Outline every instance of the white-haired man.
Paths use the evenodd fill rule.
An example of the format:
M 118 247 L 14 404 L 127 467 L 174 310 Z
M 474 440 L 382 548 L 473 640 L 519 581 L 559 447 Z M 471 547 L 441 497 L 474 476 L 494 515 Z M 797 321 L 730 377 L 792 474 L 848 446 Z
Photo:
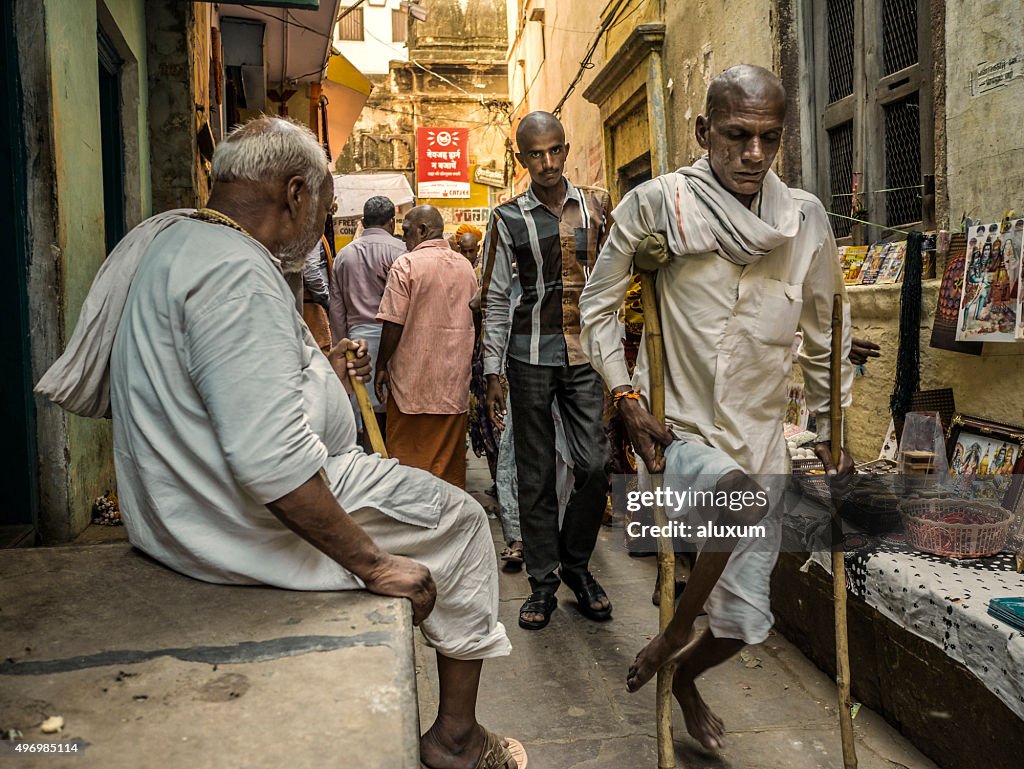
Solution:
M 366 589 L 412 600 L 414 620 L 436 650 L 441 691 L 438 718 L 421 739 L 421 760 L 436 769 L 484 765 L 515 769 L 508 743 L 483 729 L 476 721 L 475 709 L 482 659 L 509 654 L 510 644 L 497 615 L 498 587 L 490 535 L 482 508 L 466 494 L 424 472 L 361 451 L 356 444 L 354 417 L 342 383 L 350 370 L 365 378 L 369 371 L 365 344 L 342 339 L 327 358 L 320 352 L 303 323 L 281 271 L 299 267 L 318 238 L 334 197 L 324 152 L 308 130 L 284 119 L 261 117 L 234 131 L 217 149 L 213 162 L 214 189 L 206 209 L 163 216 L 156 237 L 130 237 L 109 259 L 137 263 L 119 318 L 110 359 L 110 390 L 120 502 L 131 543 L 173 569 L 199 579 L 228 584 L 265 584 L 297 590 Z M 345 364 L 344 353 L 351 348 L 361 355 L 355 364 Z M 107 286 L 99 276 L 92 292 Z

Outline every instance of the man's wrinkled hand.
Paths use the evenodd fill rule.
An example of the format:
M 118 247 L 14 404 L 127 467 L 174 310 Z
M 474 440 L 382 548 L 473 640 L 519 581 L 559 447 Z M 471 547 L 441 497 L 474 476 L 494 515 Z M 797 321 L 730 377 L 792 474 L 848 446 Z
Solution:
M 506 412 L 505 407 L 505 395 L 498 376 L 493 374 L 486 377 L 486 406 L 488 415 L 495 428 L 500 431 L 504 430 L 505 424 L 504 420 Z
M 371 361 L 366 341 L 343 338 L 329 350 L 327 357 L 335 372 L 350 393 L 351 387 L 350 377 L 355 376 L 362 382 L 368 382 L 371 377 Z M 354 360 L 348 360 L 346 354 L 351 350 L 354 354 Z
M 826 480 L 833 494 L 843 496 L 852 489 L 856 477 L 854 473 L 854 461 L 844 446 L 841 453 L 838 469 L 833 463 L 831 452 L 831 440 L 815 443 L 814 451 L 817 457 L 821 460 L 826 472 Z
M 644 462 L 649 472 L 653 474 L 662 473 L 665 467 L 664 455 L 657 456 L 657 447 L 666 448 L 675 438 L 667 425 L 659 423 L 638 401 L 631 399 L 620 399 L 617 407 L 628 432 L 634 450 Z
M 388 370 L 384 368 L 377 370 L 374 380 L 374 390 L 378 400 L 382 404 L 386 403 L 386 389 L 390 389 L 390 376 Z
M 414 625 L 418 625 L 432 612 L 436 599 L 436 586 L 428 568 L 416 561 L 402 556 L 386 554 L 370 574 L 362 579 L 369 591 L 380 595 L 410 599 L 412 604 Z

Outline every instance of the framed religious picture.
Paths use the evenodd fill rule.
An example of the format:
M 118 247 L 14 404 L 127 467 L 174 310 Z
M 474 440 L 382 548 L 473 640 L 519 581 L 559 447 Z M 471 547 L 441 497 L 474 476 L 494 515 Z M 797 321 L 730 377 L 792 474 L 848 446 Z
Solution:
M 967 498 L 991 500 L 1016 513 L 1019 517 L 1024 515 L 1024 506 L 1021 499 L 1024 485 L 1024 428 L 961 414 L 957 414 L 952 421 L 947 442 L 947 450 L 950 472 L 957 492 Z M 1018 529 L 1022 521 L 1018 520 L 1013 528 Z

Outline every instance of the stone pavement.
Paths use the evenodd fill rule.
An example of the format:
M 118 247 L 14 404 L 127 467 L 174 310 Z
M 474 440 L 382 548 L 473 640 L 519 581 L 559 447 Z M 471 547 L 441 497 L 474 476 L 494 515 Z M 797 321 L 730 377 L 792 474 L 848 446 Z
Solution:
M 516 624 L 517 610 L 529 592 L 525 573 L 501 575 L 501 617 L 513 641 L 513 656 L 485 664 L 478 717 L 488 728 L 520 739 L 528 748 L 530 769 L 650 769 L 657 767 L 654 721 L 654 683 L 631 696 L 624 688 L 625 673 L 635 654 L 657 629 L 657 610 L 649 603 L 656 570 L 654 558 L 634 559 L 615 546 L 622 529 L 603 527 L 592 567 L 616 607 L 613 620 L 599 625 L 586 620 L 575 610 L 575 599 L 565 588 L 559 592 L 559 606 L 545 631 L 522 631 Z M 834 683 L 779 634 L 775 634 L 764 644 L 747 649 L 747 661 L 736 658 L 709 672 L 699 683 L 704 698 L 726 723 L 726 746 L 718 755 L 704 751 L 686 734 L 679 711 L 675 707 L 675 738 L 678 769 L 841 769 L 842 761 L 836 712 Z M 862 707 L 854 720 L 860 769 L 931 769 L 935 767 L 874 712 Z M 422 728 L 430 724 L 436 709 L 436 680 L 432 652 L 417 635 L 417 669 Z M 490 484 L 485 463 L 470 456 L 469 490 L 486 506 L 494 507 L 494 500 L 482 493 Z M 500 526 L 492 520 L 496 548 L 500 548 Z
M 221 769 L 233 766 L 248 769 L 415 769 L 418 765 L 418 725 L 414 688 L 411 613 L 408 602 L 359 592 L 295 592 L 269 588 L 214 585 L 179 576 L 122 543 L 0 551 L 0 728 L 21 730 L 25 740 L 78 746 L 78 753 L 25 755 L 13 753 L 13 743 L 0 740 L 0 768 L 32 769 Z M 46 735 L 39 730 L 44 718 L 60 715 L 66 724 L 62 734 Z M 117 538 L 122 529 L 103 529 L 89 536 Z

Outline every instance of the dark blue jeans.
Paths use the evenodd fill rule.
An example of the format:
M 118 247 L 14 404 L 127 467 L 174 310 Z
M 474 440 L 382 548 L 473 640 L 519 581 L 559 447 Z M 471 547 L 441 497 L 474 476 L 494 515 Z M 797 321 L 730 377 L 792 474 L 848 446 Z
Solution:
M 557 568 L 571 580 L 586 571 L 595 545 L 606 502 L 607 480 L 605 468 L 609 451 L 602 421 L 603 387 L 600 377 L 590 365 L 562 366 L 533 365 L 509 358 L 506 363 L 515 437 L 519 508 L 527 571 L 532 589 L 556 591 L 560 583 Z M 559 529 L 555 465 L 555 433 L 551 407 L 556 399 L 559 407 L 574 468 L 574 488 Z

